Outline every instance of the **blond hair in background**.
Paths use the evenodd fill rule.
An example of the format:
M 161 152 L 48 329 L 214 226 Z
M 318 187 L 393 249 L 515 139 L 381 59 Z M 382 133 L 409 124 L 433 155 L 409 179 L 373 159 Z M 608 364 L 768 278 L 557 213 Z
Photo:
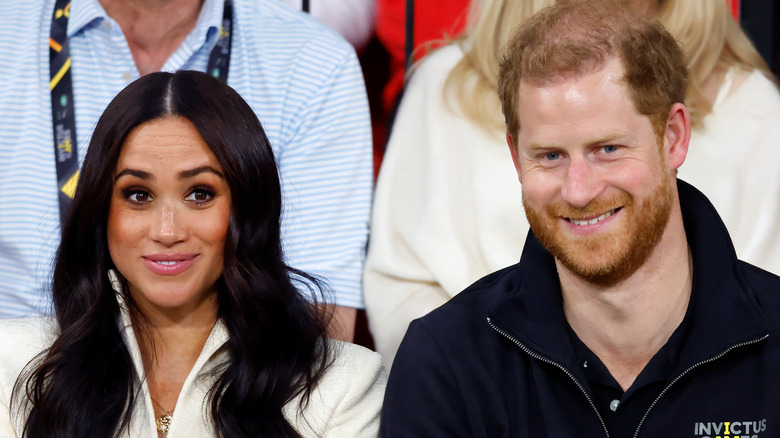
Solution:
M 708 96 L 704 88 L 708 80 L 721 78 L 729 68 L 735 66 L 748 72 L 758 69 L 771 79 L 772 75 L 763 59 L 729 11 L 725 0 L 657 0 L 658 12 L 656 17 L 678 41 L 685 50 L 690 79 L 686 101 L 694 128 L 700 128 L 704 117 L 711 112 L 714 96 Z M 456 110 L 489 132 L 503 132 L 504 124 L 497 95 L 498 64 L 509 38 L 519 24 L 541 9 L 552 4 L 556 0 L 474 0 L 470 9 L 466 31 L 455 42 L 464 50 L 464 57 L 451 71 L 445 83 L 445 98 L 451 109 Z M 647 4 L 655 0 L 634 1 L 634 5 Z
M 464 56 L 449 73 L 444 86 L 444 98 L 451 109 L 458 110 L 466 117 L 488 132 L 503 134 L 505 127 L 498 95 L 498 79 L 499 62 L 502 57 L 506 45 L 517 26 L 522 22 L 544 7 L 554 4 L 556 0 L 472 0 L 466 31 L 455 41 L 463 50 Z
M 675 37 L 686 52 L 686 60 L 690 75 L 690 80 L 686 103 L 690 111 L 693 126 L 697 128 L 702 126 L 702 119 L 711 112 L 714 96 L 708 96 L 704 89 L 706 82 L 712 78 L 719 78 L 731 67 L 736 66 L 746 71 L 761 70 L 768 78 L 772 76 L 765 62 L 729 11 L 725 0 L 659 0 L 657 18 Z

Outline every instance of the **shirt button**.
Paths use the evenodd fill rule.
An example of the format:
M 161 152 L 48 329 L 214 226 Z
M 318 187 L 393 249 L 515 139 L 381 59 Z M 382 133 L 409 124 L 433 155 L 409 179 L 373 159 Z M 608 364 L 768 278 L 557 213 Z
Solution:
M 131 73 L 127 72 L 123 72 L 125 73 L 122 73 L 121 77 L 124 82 L 127 83 L 131 82 L 132 78 L 132 77 Z
M 107 20 L 104 20 L 102 25 L 105 30 L 109 30 L 110 32 L 112 25 L 111 27 L 111 23 Z
M 620 401 L 616 399 L 610 402 L 610 410 L 614 412 L 617 410 L 620 403 Z

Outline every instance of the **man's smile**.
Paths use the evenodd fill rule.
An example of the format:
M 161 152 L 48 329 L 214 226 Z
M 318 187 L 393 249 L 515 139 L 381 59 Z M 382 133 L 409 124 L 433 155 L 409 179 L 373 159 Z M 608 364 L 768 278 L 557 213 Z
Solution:
M 566 220 L 575 225 L 581 226 L 588 225 L 592 225 L 597 223 L 611 216 L 621 209 L 623 207 L 619 207 L 608 211 L 595 217 L 577 219 L 573 218 L 565 218 Z

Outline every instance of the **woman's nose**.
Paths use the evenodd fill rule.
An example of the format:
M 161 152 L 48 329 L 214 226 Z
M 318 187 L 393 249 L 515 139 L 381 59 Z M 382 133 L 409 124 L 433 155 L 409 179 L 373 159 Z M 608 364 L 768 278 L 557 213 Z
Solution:
M 186 237 L 186 227 L 182 222 L 180 217 L 181 215 L 174 206 L 169 203 L 163 203 L 159 208 L 155 221 L 150 230 L 152 239 L 166 246 L 170 246 L 185 239 Z

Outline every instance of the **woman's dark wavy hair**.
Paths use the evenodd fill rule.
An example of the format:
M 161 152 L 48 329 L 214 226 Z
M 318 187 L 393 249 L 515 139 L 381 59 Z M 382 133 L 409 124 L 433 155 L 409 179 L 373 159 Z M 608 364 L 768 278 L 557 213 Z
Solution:
M 209 404 L 216 430 L 219 437 L 300 437 L 283 415 L 282 407 L 300 393 L 302 410 L 330 362 L 326 338 L 326 322 L 315 301 L 307 299 L 293 285 L 299 283 L 313 292 L 322 293 L 317 280 L 284 264 L 280 240 L 281 193 L 277 169 L 271 147 L 256 114 L 234 90 L 202 72 L 181 71 L 176 73 L 153 73 L 138 79 L 115 97 L 97 123 L 83 166 L 76 194 L 64 227 L 53 276 L 53 301 L 60 332 L 52 346 L 34 361 L 16 383 L 13 404 L 31 409 L 24 426 L 24 437 L 112 437 L 128 426 L 133 405 L 139 401 L 132 362 L 117 325 L 120 310 L 106 272 L 114 267 L 107 247 L 106 226 L 116 164 L 126 138 L 138 125 L 159 118 L 182 117 L 191 122 L 219 160 L 232 195 L 232 213 L 225 245 L 223 274 L 218 282 L 219 316 L 227 327 L 230 359 L 211 388 Z M 125 299 L 132 307 L 132 300 L 125 291 Z

